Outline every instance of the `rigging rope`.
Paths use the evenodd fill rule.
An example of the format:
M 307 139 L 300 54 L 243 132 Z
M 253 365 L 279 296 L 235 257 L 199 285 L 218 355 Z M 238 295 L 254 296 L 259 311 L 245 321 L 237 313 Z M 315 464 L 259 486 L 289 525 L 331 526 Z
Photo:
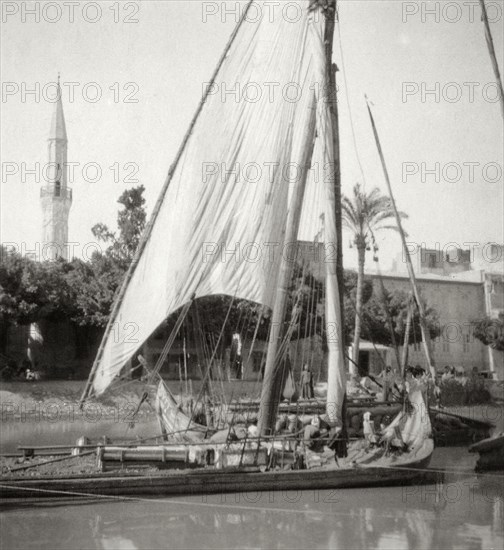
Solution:
M 350 104 L 349 97 L 350 96 L 344 60 L 341 32 L 340 23 L 339 18 L 336 12 L 336 19 L 338 30 L 338 39 L 340 52 L 342 72 L 346 91 L 345 95 L 346 99 L 353 142 L 356 158 L 361 173 L 363 185 L 364 191 L 366 187 L 366 181 L 363 168 L 361 163 L 355 132 L 352 111 Z

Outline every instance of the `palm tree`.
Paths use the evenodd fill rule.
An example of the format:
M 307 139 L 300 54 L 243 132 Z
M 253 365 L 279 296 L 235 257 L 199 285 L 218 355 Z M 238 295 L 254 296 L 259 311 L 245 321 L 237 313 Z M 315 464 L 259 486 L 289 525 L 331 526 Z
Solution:
M 345 196 L 342 197 L 342 206 L 343 226 L 350 230 L 354 237 L 353 242 L 357 248 L 358 260 L 358 271 L 356 295 L 356 309 L 352 363 L 349 369 L 354 380 L 358 375 L 357 368 L 359 356 L 359 349 L 362 314 L 362 294 L 364 278 L 365 252 L 371 250 L 372 237 L 375 232 L 384 229 L 397 229 L 397 225 L 386 225 L 387 221 L 395 217 L 393 208 L 389 197 L 382 195 L 379 189 L 375 187 L 367 194 L 357 182 L 353 189 L 353 195 L 351 199 Z M 408 217 L 404 212 L 400 212 L 401 219 Z M 374 244 L 374 253 L 378 250 Z

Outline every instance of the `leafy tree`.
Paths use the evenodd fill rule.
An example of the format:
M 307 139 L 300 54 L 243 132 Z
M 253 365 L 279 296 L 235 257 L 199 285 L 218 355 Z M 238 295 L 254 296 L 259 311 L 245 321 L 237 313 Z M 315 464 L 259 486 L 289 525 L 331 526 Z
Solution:
M 373 243 L 373 233 L 383 229 L 397 229 L 395 225 L 386 225 L 387 221 L 394 218 L 394 211 L 389 198 L 381 194 L 378 188 L 374 188 L 368 193 L 361 189 L 360 184 L 356 184 L 353 189 L 353 198 L 342 196 L 342 205 L 343 225 L 352 232 L 358 256 L 358 273 L 356 295 L 356 310 L 354 326 L 353 358 L 354 366 L 358 363 L 359 345 L 362 323 L 362 315 L 363 299 L 362 292 L 363 288 L 365 257 L 367 251 L 371 250 L 371 244 L 376 247 Z M 356 368 L 353 366 L 351 370 L 353 377 L 357 376 Z M 401 212 L 400 216 L 404 218 L 408 216 Z
M 106 253 L 125 267 L 130 263 L 137 248 L 146 222 L 145 199 L 142 195 L 146 188 L 142 185 L 124 191 L 117 201 L 123 208 L 119 210 L 117 219 L 118 233 L 110 230 L 107 225 L 100 223 L 96 224 L 92 229 L 93 235 L 99 240 L 109 244 Z
M 94 236 L 99 240 L 108 244 L 108 248 L 103 253 L 95 252 L 89 262 L 75 260 L 70 263 L 66 277 L 66 281 L 72 293 L 75 304 L 75 310 L 71 318 L 74 323 L 81 327 L 105 327 L 108 321 L 116 292 L 122 281 L 138 245 L 145 226 L 146 214 L 145 210 L 144 187 L 140 186 L 123 191 L 117 202 L 124 207 L 119 210 L 117 220 L 118 232 L 113 232 L 103 223 L 96 224 L 92 229 Z
M 383 297 L 380 292 L 374 293 L 372 297 L 365 305 L 363 309 L 362 335 L 365 339 L 375 343 L 390 346 L 394 344 L 387 316 L 387 311 L 391 318 L 396 345 L 403 345 L 410 299 L 409 294 L 400 290 L 386 291 Z M 439 317 L 435 309 L 425 306 L 425 318 L 431 339 L 438 337 L 440 333 Z M 410 337 L 410 343 L 422 341 L 419 313 L 415 311 L 412 318 Z
M 491 318 L 487 316 L 483 318 L 473 320 L 472 323 L 475 337 L 484 344 L 491 347 L 493 349 L 500 351 L 504 351 L 504 313 L 499 313 L 498 318 Z
M 75 305 L 75 309 L 70 319 L 79 326 L 88 326 L 103 327 L 107 324 L 115 293 L 124 275 L 124 268 L 116 261 L 106 254 L 94 253 L 89 263 L 76 259 L 71 262 L 66 277 L 66 281 L 72 294 Z
M 26 325 L 44 319 L 55 321 L 67 318 L 74 312 L 73 296 L 65 281 L 68 265 L 65 261 L 61 260 L 54 262 L 37 262 L 13 252 L 7 251 L 3 246 L 0 250 L 0 344 L 3 354 L 5 350 L 7 333 L 10 327 L 16 325 Z

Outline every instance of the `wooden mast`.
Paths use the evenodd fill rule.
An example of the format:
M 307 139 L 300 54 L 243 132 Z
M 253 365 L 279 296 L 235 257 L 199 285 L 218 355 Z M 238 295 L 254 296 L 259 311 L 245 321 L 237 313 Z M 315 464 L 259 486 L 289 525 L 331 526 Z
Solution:
M 430 335 L 425 320 L 425 309 L 418 289 L 409 251 L 406 244 L 406 240 L 400 216 L 397 208 L 392 190 L 389 176 L 374 120 L 369 102 L 366 97 L 368 111 L 370 118 L 376 143 L 382 166 L 391 202 L 392 207 L 394 211 L 397 225 L 401 238 L 403 249 L 405 255 L 407 267 L 413 291 L 414 298 L 419 311 L 422 340 L 431 375 L 435 382 L 436 376 L 435 364 L 430 349 Z
M 409 351 L 409 336 L 411 328 L 412 323 L 413 311 L 413 307 L 412 300 L 410 297 L 408 300 L 408 306 L 406 325 L 405 330 L 403 347 L 402 354 L 402 359 L 399 367 L 401 370 L 401 377 L 404 379 L 406 376 L 406 371 L 408 359 Z
M 504 91 L 494 47 L 493 40 L 488 19 L 486 8 L 484 0 L 479 0 L 481 6 L 482 14 L 482 19 L 484 23 L 485 27 L 485 35 L 488 48 L 496 81 L 500 95 L 499 99 L 502 117 L 504 118 Z
M 284 319 L 289 287 L 295 260 L 286 258 L 282 252 L 277 282 L 277 288 L 270 327 L 270 332 L 258 417 L 258 430 L 260 435 L 270 435 L 274 430 L 278 406 L 282 389 L 281 384 L 283 377 L 282 358 L 278 352 L 284 336 Z M 301 177 L 296 179 L 287 215 L 284 243 L 289 244 L 296 243 L 298 232 L 304 193 L 308 174 L 311 164 L 315 138 L 316 116 L 316 99 L 314 95 L 310 104 L 310 119 L 304 131 L 301 166 Z
M 336 231 L 337 237 L 336 245 L 337 249 L 336 254 L 336 269 L 338 280 L 338 287 L 340 296 L 341 322 L 341 333 L 344 334 L 344 306 L 343 302 L 344 290 L 344 280 L 342 236 L 342 218 L 341 199 L 342 195 L 341 186 L 340 151 L 339 128 L 339 116 L 337 98 L 337 94 L 336 75 L 338 68 L 336 64 L 332 62 L 335 24 L 337 9 L 337 0 L 327 0 L 327 8 L 325 13 L 326 23 L 324 36 L 326 69 L 327 87 L 327 95 L 333 133 L 334 184 L 335 200 L 336 205 L 335 210 Z
M 339 308 L 337 318 L 336 337 L 343 351 L 341 355 L 343 363 L 340 367 L 343 371 L 343 381 L 345 382 L 346 367 L 345 363 L 344 318 L 344 282 L 342 234 L 341 182 L 339 119 L 336 77 L 338 66 L 332 62 L 335 26 L 337 14 L 337 0 L 326 0 L 325 13 L 326 20 L 324 33 L 325 53 L 325 69 L 327 85 L 327 98 L 332 130 L 332 141 L 334 189 L 334 204 L 336 243 L 336 273 Z M 329 420 L 341 419 L 342 428 L 340 450 L 338 454 L 342 457 L 346 455 L 347 432 L 346 425 L 346 394 L 345 392 L 342 404 L 336 403 L 336 395 L 337 373 L 330 371 L 328 366 L 328 390 L 326 410 Z M 326 264 L 326 275 L 330 277 L 330 265 Z M 340 405 L 342 410 L 337 410 Z

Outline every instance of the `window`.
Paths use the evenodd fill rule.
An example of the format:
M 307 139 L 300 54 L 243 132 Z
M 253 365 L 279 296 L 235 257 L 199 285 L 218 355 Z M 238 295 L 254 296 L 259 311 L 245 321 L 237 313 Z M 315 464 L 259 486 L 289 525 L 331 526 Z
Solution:
M 449 342 L 443 342 L 442 347 L 442 351 L 445 352 L 449 352 L 450 350 L 450 346 Z
M 56 197 L 60 197 L 61 195 L 61 185 L 60 181 L 56 181 L 55 184 L 55 195 Z

